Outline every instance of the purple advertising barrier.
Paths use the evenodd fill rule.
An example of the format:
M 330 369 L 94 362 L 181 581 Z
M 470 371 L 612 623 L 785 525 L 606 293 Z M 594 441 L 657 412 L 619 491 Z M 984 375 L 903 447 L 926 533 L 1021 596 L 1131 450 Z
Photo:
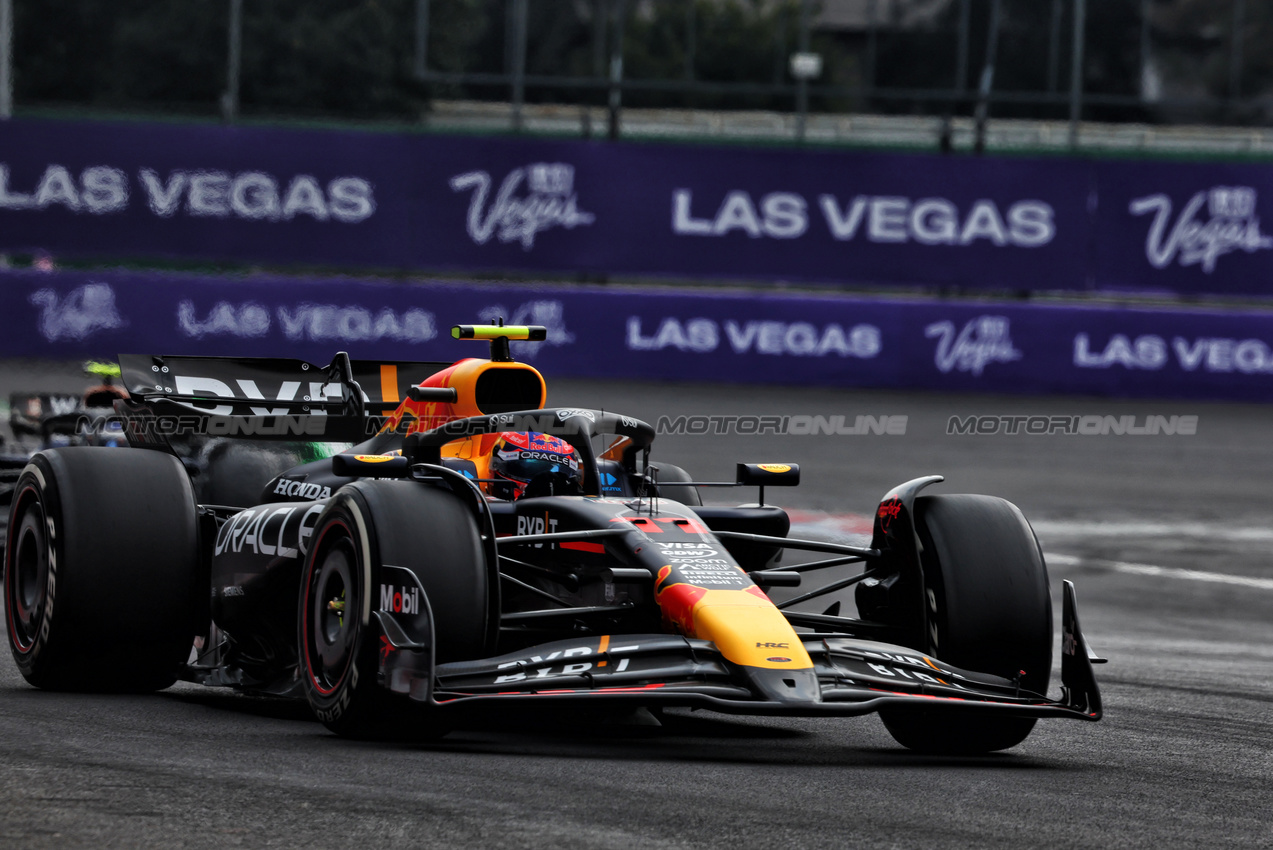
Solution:
M 1080 161 L 978 158 L 517 139 L 467 138 L 343 131 L 19 119 L 0 123 L 0 251 L 43 252 L 81 257 L 164 257 L 246 263 L 296 263 L 405 269 L 654 275 L 667 277 L 943 285 L 1002 290 L 1087 288 L 1092 169 Z
M 0 127 L 0 249 L 99 257 L 152 256 L 239 261 L 316 262 L 398 266 L 409 238 L 407 196 L 401 189 L 409 160 L 406 137 L 354 132 L 304 132 L 242 127 L 14 120 Z
M 479 345 L 451 340 L 448 330 L 452 324 L 494 320 L 547 325 L 550 334 L 544 343 L 513 343 L 514 353 L 550 377 L 595 377 L 981 392 L 1273 401 L 1273 312 L 1143 309 L 955 301 L 919 301 L 651 289 L 446 283 L 404 284 L 343 279 L 221 278 L 151 274 L 11 271 L 0 274 L 0 356 L 65 358 L 129 353 L 297 357 L 325 365 L 339 349 L 364 359 L 449 360 L 485 355 Z
M 884 154 L 411 135 L 364 132 L 22 119 L 0 122 L 0 250 L 101 258 L 167 257 L 193 260 L 538 274 L 629 274 L 689 278 L 950 286 L 995 290 L 1136 290 L 1212 295 L 1273 293 L 1273 236 L 1262 229 L 1273 195 L 1273 166 Z
M 495 140 L 469 140 L 461 146 L 430 146 L 430 161 L 420 173 L 419 192 L 444 185 L 450 192 L 418 206 L 421 228 L 431 238 L 416 242 L 412 265 L 535 270 L 588 270 L 698 278 L 736 278 L 910 284 L 942 284 L 1014 290 L 1083 287 L 1087 233 L 1087 166 L 1059 160 L 952 160 L 931 156 L 592 143 L 526 144 Z
M 1101 162 L 1093 164 L 1100 199 L 1093 221 L 1092 285 L 1100 289 L 1149 290 L 1200 295 L 1232 294 L 1273 295 L 1273 230 L 1261 222 L 1273 220 L 1273 165 L 1231 164 Z

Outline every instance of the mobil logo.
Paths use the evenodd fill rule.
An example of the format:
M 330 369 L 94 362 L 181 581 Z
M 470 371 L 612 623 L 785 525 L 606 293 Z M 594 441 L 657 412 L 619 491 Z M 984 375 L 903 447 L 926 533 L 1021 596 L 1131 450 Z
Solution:
M 381 584 L 380 589 L 380 610 L 388 612 L 404 614 L 418 614 L 420 610 L 420 593 L 419 588 L 400 587 L 390 584 Z

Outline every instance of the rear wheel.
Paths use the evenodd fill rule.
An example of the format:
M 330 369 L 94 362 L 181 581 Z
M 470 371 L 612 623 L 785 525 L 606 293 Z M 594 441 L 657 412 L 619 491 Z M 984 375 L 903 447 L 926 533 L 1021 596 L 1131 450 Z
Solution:
M 971 495 L 920 496 L 914 503 L 916 526 L 923 548 L 925 632 L 918 648 L 958 667 L 1021 681 L 1023 689 L 1045 694 L 1051 672 L 1052 616 L 1048 578 L 1043 556 L 1030 525 L 1015 504 L 994 497 Z M 894 740 L 913 750 L 936 753 L 982 753 L 1010 748 L 1025 740 L 1036 722 L 1032 719 L 954 710 L 890 709 L 879 713 Z
M 199 581 L 198 537 L 194 499 L 187 473 L 175 456 L 148 450 L 77 447 L 42 451 L 25 467 L 16 485 L 5 552 L 4 593 L 6 626 L 13 655 L 21 674 L 32 684 L 47 689 L 115 691 L 149 691 L 171 686 L 190 651 L 198 624 Z
M 390 692 L 380 680 L 381 654 L 389 646 L 374 611 L 390 612 L 382 606 L 385 598 L 401 600 L 417 584 L 425 600 L 415 604 L 415 615 L 398 621 L 409 634 L 416 625 L 430 622 L 436 662 L 478 658 L 493 652 L 489 573 L 478 524 L 463 501 L 447 490 L 405 482 L 368 480 L 345 486 L 336 494 L 316 525 L 302 580 L 298 621 L 302 680 L 307 698 L 315 714 L 331 731 L 346 737 L 369 738 L 433 737 L 448 731 L 426 706 Z M 417 639 L 428 641 L 430 634 L 416 634 Z M 411 606 L 398 606 L 404 615 Z

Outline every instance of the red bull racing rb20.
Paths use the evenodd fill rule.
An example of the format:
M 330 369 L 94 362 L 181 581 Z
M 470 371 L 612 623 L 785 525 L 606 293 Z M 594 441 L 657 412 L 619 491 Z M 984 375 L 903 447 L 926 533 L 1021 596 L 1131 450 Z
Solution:
M 4 560 L 4 615 L 13 655 L 24 678 L 40 688 L 115 691 L 160 690 L 179 680 L 306 700 L 319 720 L 340 736 L 387 737 L 443 734 L 462 715 L 567 705 L 600 713 L 626 707 L 688 707 L 741 715 L 842 716 L 877 712 L 900 745 L 925 752 L 981 753 L 1017 746 L 1040 718 L 1100 719 L 1101 702 L 1069 581 L 1063 585 L 1060 696 L 1049 696 L 1054 636 L 1048 574 L 1034 531 L 1014 504 L 984 495 L 927 495 L 939 475 L 909 481 L 888 492 L 876 509 L 872 539 L 864 546 L 792 538 L 785 510 L 765 503 L 766 492 L 799 483 L 800 469 L 789 463 L 740 463 L 731 482 L 696 482 L 685 470 L 651 459 L 654 430 L 641 419 L 583 407 L 548 407 L 541 373 L 511 357 L 509 341 L 544 338 L 539 327 L 457 326 L 453 336 L 490 341 L 490 356 L 443 364 L 352 360 L 341 353 L 326 367 L 288 359 L 120 356 L 127 397 L 116 403 L 129 448 L 77 447 L 41 451 L 25 466 L 14 493 Z M 243 446 L 307 446 L 308 459 L 274 475 Z M 759 488 L 758 502 L 737 506 L 703 505 L 699 488 L 710 483 Z M 214 504 L 207 494 L 231 492 L 255 471 L 254 497 Z M 850 595 L 854 617 L 818 602 Z

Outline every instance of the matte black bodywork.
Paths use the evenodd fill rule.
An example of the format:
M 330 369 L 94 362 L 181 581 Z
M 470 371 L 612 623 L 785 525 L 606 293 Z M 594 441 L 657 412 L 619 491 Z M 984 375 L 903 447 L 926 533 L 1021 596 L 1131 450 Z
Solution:
M 693 507 L 662 497 L 647 460 L 654 429 L 631 416 L 574 408 L 504 412 L 462 419 L 423 433 L 369 435 L 370 425 L 393 401 L 362 390 L 351 360 L 319 368 L 292 361 L 120 358 L 133 400 L 118 406 L 137 449 L 172 450 L 146 420 L 197 414 L 268 439 L 344 439 L 361 445 L 338 458 L 304 463 L 268 481 L 254 506 L 201 506 L 201 528 L 211 590 L 202 654 L 182 672 L 189 680 L 287 695 L 299 694 L 297 591 L 314 527 L 338 498 L 362 498 L 383 520 L 370 536 L 369 601 L 360 614 L 384 641 L 376 679 L 389 691 L 441 711 L 464 704 L 567 700 L 696 706 L 747 714 L 846 715 L 919 704 L 1020 716 L 1100 719 L 1100 698 L 1068 581 L 1065 590 L 1062 698 L 1023 690 L 1020 681 L 953 667 L 933 653 L 925 635 L 926 569 L 913 513 L 916 494 L 941 476 L 917 479 L 894 488 L 878 505 L 870 548 L 790 539 L 786 512 L 773 506 Z M 864 562 L 868 571 L 830 589 L 857 584 L 858 618 L 782 610 L 813 667 L 789 672 L 737 664 L 714 642 L 676 635 L 676 617 L 657 599 L 666 585 L 687 579 L 760 594 L 767 585 L 799 583 L 801 575 L 771 566 L 782 548 L 826 552 L 842 564 Z M 413 536 L 412 488 L 440 489 L 464 504 L 482 541 L 490 579 L 487 658 L 445 658 L 446 629 L 429 603 L 426 578 L 408 566 L 410 548 L 429 544 Z M 440 448 L 454 439 L 553 422 L 584 458 L 583 493 L 498 502 L 487 499 L 459 460 L 443 457 Z M 601 433 L 628 438 L 621 459 L 599 458 L 592 439 Z M 183 387 L 227 389 L 214 399 L 152 377 L 166 370 L 195 374 Z M 668 556 L 669 547 L 679 543 L 712 549 L 709 565 Z M 382 452 L 398 447 L 405 459 L 376 463 L 357 461 L 358 452 Z M 385 485 L 358 490 L 357 477 Z M 305 393 L 301 375 L 317 375 Z

